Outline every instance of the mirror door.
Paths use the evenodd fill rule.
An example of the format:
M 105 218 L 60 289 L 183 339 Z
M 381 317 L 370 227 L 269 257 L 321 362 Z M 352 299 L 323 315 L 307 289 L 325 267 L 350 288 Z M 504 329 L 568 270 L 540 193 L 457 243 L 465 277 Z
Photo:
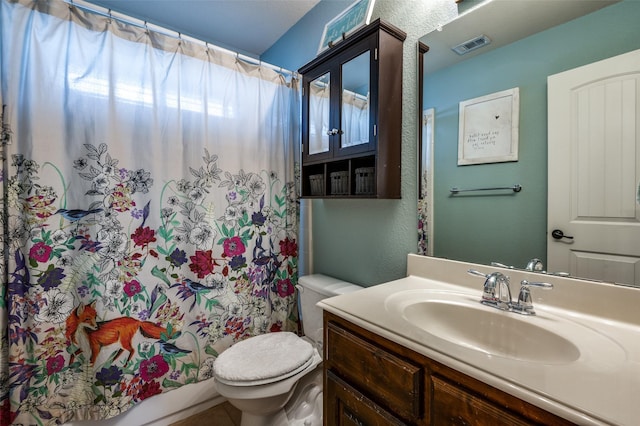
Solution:
M 370 106 L 370 60 L 371 52 L 368 50 L 343 64 L 341 71 L 341 103 L 340 114 L 341 118 L 340 135 L 340 149 L 369 144 L 370 140 L 371 119 Z
M 309 87 L 309 117 L 308 140 L 308 155 L 314 155 L 328 152 L 330 148 L 329 143 L 330 129 L 330 104 L 331 86 L 330 88 L 331 77 L 329 71 L 310 82 Z

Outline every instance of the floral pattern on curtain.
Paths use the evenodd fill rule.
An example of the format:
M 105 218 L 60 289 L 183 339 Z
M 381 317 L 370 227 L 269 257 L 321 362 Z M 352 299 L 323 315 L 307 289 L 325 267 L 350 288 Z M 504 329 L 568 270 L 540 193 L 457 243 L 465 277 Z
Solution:
M 417 229 L 418 233 L 418 249 L 417 254 L 431 256 L 432 254 L 429 247 L 430 243 L 429 225 L 430 209 L 432 208 L 429 203 L 428 193 L 430 174 L 429 172 L 421 167 L 420 169 L 422 172 L 420 178 L 421 179 L 420 188 L 421 193 L 417 203 L 418 221 Z M 429 161 L 425 154 L 421 152 L 421 160 L 423 164 L 423 167 L 428 167 Z
M 429 251 L 428 207 L 428 202 L 425 197 L 418 200 L 418 225 L 417 229 L 418 233 L 418 249 L 417 254 L 422 255 L 432 255 Z
M 297 199 L 294 168 L 297 127 L 297 84 L 264 67 L 249 65 L 219 51 L 152 33 L 83 11 L 59 1 L 1 0 L 2 50 L 2 141 L 7 140 L 2 149 L 2 279 L 0 361 L 0 424 L 59 424 L 74 420 L 110 418 L 151 396 L 211 377 L 214 358 L 234 342 L 256 334 L 297 329 L 295 286 L 297 278 Z

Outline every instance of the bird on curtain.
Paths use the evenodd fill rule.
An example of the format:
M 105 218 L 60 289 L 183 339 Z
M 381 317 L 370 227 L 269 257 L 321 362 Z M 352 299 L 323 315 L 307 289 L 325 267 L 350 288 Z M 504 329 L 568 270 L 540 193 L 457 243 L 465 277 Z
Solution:
M 159 340 L 158 342 L 160 345 L 160 350 L 163 354 L 172 355 L 185 354 L 193 352 L 190 350 L 182 349 L 171 343 L 165 341 Z
M 101 208 L 97 208 L 95 209 L 86 210 L 76 209 L 70 209 L 72 210 L 64 209 L 59 209 L 53 214 L 59 214 L 69 221 L 74 222 L 78 221 L 90 214 L 94 214 L 102 212 L 104 210 Z

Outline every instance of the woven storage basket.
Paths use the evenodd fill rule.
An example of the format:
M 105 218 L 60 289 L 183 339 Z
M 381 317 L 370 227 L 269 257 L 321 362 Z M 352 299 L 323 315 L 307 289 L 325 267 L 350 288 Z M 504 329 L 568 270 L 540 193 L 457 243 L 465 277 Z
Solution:
M 374 186 L 375 167 L 364 167 L 355 169 L 355 195 L 369 195 L 374 194 Z
M 331 172 L 330 174 L 331 184 L 331 195 L 349 195 L 349 184 L 348 180 L 349 176 L 347 171 Z
M 311 175 L 309 176 L 310 186 L 310 195 L 313 196 L 318 196 L 323 195 L 323 183 L 324 175 L 322 174 L 317 174 L 315 175 Z

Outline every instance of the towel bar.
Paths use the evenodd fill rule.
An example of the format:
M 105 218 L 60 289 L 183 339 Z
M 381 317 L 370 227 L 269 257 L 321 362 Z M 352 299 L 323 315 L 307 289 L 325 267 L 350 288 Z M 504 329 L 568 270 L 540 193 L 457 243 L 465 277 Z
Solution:
M 461 192 L 478 191 L 502 190 L 511 190 L 514 192 L 519 192 L 522 190 L 522 186 L 518 184 L 515 184 L 515 185 L 507 187 L 498 187 L 482 188 L 464 189 L 460 189 L 456 187 L 451 188 L 450 191 L 454 195 Z

